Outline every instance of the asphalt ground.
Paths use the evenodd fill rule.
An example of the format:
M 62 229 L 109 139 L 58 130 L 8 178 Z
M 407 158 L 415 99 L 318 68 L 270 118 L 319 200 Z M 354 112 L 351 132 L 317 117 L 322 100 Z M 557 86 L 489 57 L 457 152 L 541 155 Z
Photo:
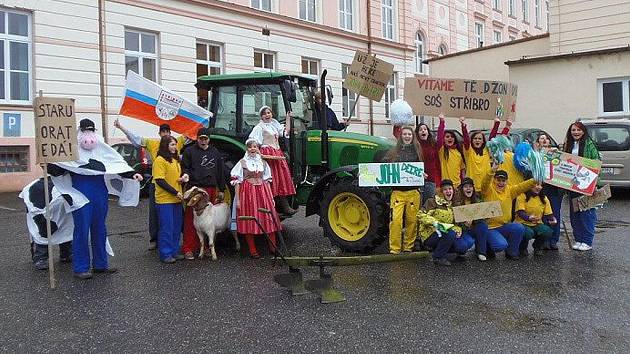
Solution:
M 182 261 L 172 265 L 159 263 L 155 253 L 147 250 L 147 201 L 143 199 L 137 208 L 121 208 L 112 203 L 108 220 L 108 232 L 116 255 L 109 262 L 120 271 L 112 275 L 98 275 L 90 281 L 73 280 L 70 265 L 57 263 L 59 283 L 55 291 L 48 290 L 48 272 L 35 270 L 30 261 L 24 206 L 15 194 L 0 194 L 0 315 L 0 351 L 9 353 L 54 352 L 366 352 L 525 352 L 531 353 L 630 352 L 630 311 L 628 236 L 630 232 L 630 193 L 614 191 L 615 197 L 601 210 L 594 251 L 585 253 L 570 250 L 562 238 L 559 251 L 516 261 L 505 260 L 501 254 L 496 260 L 480 263 L 469 253 L 466 262 L 439 268 L 426 259 L 410 262 L 331 268 L 336 288 L 345 294 L 347 302 L 322 305 L 315 294 L 293 297 L 273 281 L 273 275 L 287 271 L 269 259 L 253 260 L 236 253 L 230 243 L 224 242 L 218 250 L 219 260 Z M 302 213 L 285 222 L 290 250 L 295 255 L 332 255 L 334 251 L 317 226 L 317 217 L 304 218 Z M 304 278 L 318 278 L 318 269 L 304 268 Z

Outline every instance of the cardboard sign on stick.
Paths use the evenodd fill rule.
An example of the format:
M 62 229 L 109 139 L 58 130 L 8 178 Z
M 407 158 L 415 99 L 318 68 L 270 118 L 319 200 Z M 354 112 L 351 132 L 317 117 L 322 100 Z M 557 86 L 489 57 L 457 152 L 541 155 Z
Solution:
M 69 98 L 35 97 L 33 107 L 35 118 L 35 135 L 38 164 L 44 163 L 74 161 L 78 159 L 77 152 L 77 133 L 75 113 L 74 99 Z
M 404 98 L 412 107 L 414 114 L 419 115 L 437 116 L 441 113 L 449 117 L 465 117 L 475 119 L 486 119 L 491 120 L 496 117 L 503 118 L 510 116 L 514 119 L 516 111 L 517 86 L 508 82 L 459 79 L 451 79 L 422 76 L 418 76 L 405 79 Z
M 601 161 L 586 158 L 570 154 L 557 150 L 547 150 L 543 155 L 543 159 L 545 163 L 545 180 L 544 182 L 567 190 L 591 196 L 596 189 L 597 179 L 601 169 Z
M 607 184 L 601 188 L 596 190 L 595 191 L 592 196 L 585 196 L 585 195 L 578 197 L 572 199 L 573 208 L 581 211 L 585 211 L 589 209 L 593 208 L 606 202 L 611 196 L 611 192 L 610 185 Z
M 363 163 L 359 164 L 359 186 L 363 187 L 376 186 L 380 187 L 391 186 L 420 186 L 424 185 L 424 162 L 396 162 L 394 163 Z
M 483 202 L 453 207 L 454 218 L 455 222 L 462 222 L 471 221 L 495 217 L 502 216 L 502 211 L 501 206 L 499 201 L 494 201 L 490 202 Z
M 349 71 L 343 83 L 343 87 L 362 96 L 374 101 L 380 101 L 391 78 L 393 73 L 394 66 L 367 53 L 357 50 L 355 53 L 354 59 Z

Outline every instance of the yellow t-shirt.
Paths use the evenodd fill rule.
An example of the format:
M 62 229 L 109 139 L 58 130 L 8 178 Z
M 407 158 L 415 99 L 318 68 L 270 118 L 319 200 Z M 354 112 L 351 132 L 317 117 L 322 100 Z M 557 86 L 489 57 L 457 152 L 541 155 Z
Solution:
M 163 179 L 171 186 L 179 192 L 182 192 L 182 188 L 180 183 L 176 180 L 181 177 L 181 167 L 179 161 L 173 159 L 170 163 L 159 155 L 153 162 L 153 179 Z M 157 204 L 181 203 L 181 200 L 174 195 L 166 191 L 157 184 L 155 184 L 155 200 Z
M 441 176 L 442 180 L 446 179 L 450 179 L 453 183 L 456 189 L 461 183 L 461 170 L 465 168 L 464 163 L 462 156 L 457 149 L 451 149 L 449 152 L 449 157 L 450 158 L 446 159 L 445 152 L 446 147 L 440 147 L 439 152 L 439 156 L 441 171 Z
M 145 147 L 151 157 L 151 160 L 154 161 L 156 160 L 160 142 L 161 139 L 157 138 L 142 138 L 141 144 Z M 177 149 L 179 154 L 181 155 L 181 151 L 184 145 L 185 141 L 185 136 L 181 135 L 176 138 L 177 142 Z
M 503 163 L 497 169 L 506 171 L 508 173 L 508 177 L 507 184 L 510 186 L 514 186 L 524 181 L 524 177 L 521 172 L 516 169 L 513 162 L 513 158 L 514 154 L 510 151 L 506 151 L 504 154 L 505 158 Z
M 492 181 L 494 174 L 491 170 L 483 179 L 481 191 L 484 201 L 500 201 L 502 212 L 502 216 L 487 219 L 488 227 L 491 229 L 499 227 L 510 222 L 512 218 L 512 200 L 516 198 L 519 194 L 523 193 L 535 185 L 536 181 L 532 179 L 522 182 L 514 186 L 506 185 L 505 189 L 501 192 L 496 189 L 494 181 Z
M 466 176 L 471 178 L 473 180 L 475 188 L 477 191 L 481 190 L 482 181 L 484 177 L 491 168 L 491 160 L 488 149 L 484 148 L 481 156 L 476 153 L 472 147 L 468 148 L 470 149 L 465 150 L 466 160 L 465 162 L 466 166 Z
M 516 202 L 516 211 L 524 210 L 526 214 L 535 216 L 541 219 L 537 223 L 526 221 L 517 216 L 516 215 L 515 221 L 523 224 L 529 226 L 535 226 L 538 224 L 542 224 L 542 217 L 546 215 L 552 215 L 553 213 L 550 202 L 545 195 L 544 199 L 545 203 L 543 204 L 538 196 L 533 196 L 526 202 L 526 194 L 522 194 L 517 197 Z

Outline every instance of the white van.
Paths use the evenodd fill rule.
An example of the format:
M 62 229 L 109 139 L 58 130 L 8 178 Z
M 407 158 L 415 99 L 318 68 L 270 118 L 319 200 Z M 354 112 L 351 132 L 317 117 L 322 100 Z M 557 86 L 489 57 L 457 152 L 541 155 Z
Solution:
M 600 184 L 609 184 L 614 187 L 623 187 L 630 188 L 630 119 L 596 119 L 594 120 L 582 120 L 582 123 L 587 127 L 589 134 L 596 144 L 602 156 L 602 169 L 600 175 Z

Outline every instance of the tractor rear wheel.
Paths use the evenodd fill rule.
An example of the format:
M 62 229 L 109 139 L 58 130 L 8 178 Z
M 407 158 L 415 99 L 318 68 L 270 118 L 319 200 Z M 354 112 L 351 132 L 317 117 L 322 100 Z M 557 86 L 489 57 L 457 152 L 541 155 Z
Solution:
M 332 244 L 338 246 L 344 251 L 364 253 L 372 250 L 381 244 L 388 235 L 389 211 L 385 197 L 382 192 L 375 188 L 358 187 L 358 179 L 347 177 L 331 182 L 323 194 L 323 199 L 320 212 L 321 220 L 325 235 L 329 238 Z

